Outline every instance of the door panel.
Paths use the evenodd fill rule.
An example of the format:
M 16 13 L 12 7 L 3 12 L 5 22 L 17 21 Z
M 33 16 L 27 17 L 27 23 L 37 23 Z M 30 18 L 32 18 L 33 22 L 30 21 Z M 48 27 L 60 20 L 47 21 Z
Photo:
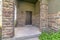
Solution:
M 26 11 L 26 25 L 31 25 L 32 23 L 32 11 Z

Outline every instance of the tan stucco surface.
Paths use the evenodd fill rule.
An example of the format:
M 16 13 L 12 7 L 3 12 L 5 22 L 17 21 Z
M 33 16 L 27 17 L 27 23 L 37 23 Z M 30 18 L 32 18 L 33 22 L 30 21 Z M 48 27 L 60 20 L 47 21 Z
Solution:
M 56 13 L 60 11 L 60 0 L 50 0 L 48 3 L 48 7 L 49 11 L 48 9 L 49 13 Z

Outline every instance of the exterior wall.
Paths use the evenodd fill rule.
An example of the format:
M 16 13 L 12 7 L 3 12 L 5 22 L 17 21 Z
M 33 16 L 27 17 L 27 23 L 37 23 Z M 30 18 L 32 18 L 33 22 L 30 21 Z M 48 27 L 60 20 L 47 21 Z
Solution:
M 32 11 L 32 25 L 37 26 L 41 25 L 39 23 L 40 20 L 39 19 L 40 15 L 39 17 L 39 7 L 41 7 L 36 5 L 39 5 L 39 2 L 35 3 L 37 4 L 35 5 L 31 3 L 25 2 L 19 2 L 18 6 L 19 5 L 20 6 L 16 9 L 18 10 L 17 13 L 18 11 L 17 15 L 17 19 L 18 23 L 17 26 L 24 26 L 25 25 L 26 15 L 26 11 Z
M 19 2 L 19 6 L 17 15 L 18 25 L 18 26 L 21 25 L 19 26 L 24 26 L 25 25 L 26 15 L 26 11 L 32 11 L 32 15 L 34 12 L 34 4 L 26 2 Z
M 13 18 L 14 20 L 14 0 L 3 0 L 2 11 L 2 17 L 3 15 L 2 20 L 2 38 L 12 38 L 14 35 L 14 26 L 13 22 L 14 24 Z
M 54 29 L 60 29 L 60 0 L 50 0 L 48 4 L 49 10 L 48 9 L 49 13 L 49 26 L 53 28 Z
M 60 11 L 60 0 L 51 0 L 49 1 L 48 2 L 48 8 L 49 6 L 48 12 L 51 13 L 56 13 Z
M 33 16 L 33 25 L 38 26 L 39 28 L 40 24 L 40 2 L 38 0 L 36 4 L 35 3 L 35 8 Z
M 55 29 L 56 28 L 60 28 L 60 7 L 59 3 L 60 5 L 60 0 L 53 0 L 49 1 L 49 2 L 48 4 L 46 0 L 42 0 L 40 4 L 40 10 L 39 9 L 39 5 L 38 7 L 39 3 L 37 1 L 36 5 L 30 3 L 24 2 L 20 2 L 17 6 L 18 11 L 16 12 L 18 12 L 17 15 L 18 25 L 22 25 L 23 24 L 24 26 L 25 22 L 25 18 L 26 14 L 25 16 L 25 11 L 32 11 L 33 13 L 33 18 L 32 16 L 33 20 L 32 18 L 33 24 L 34 25 L 39 25 L 40 24 L 40 27 L 41 29 L 47 27 L 51 27 Z M 12 37 L 13 37 L 14 34 L 12 33 L 14 32 L 13 21 L 14 17 L 13 19 L 14 15 L 13 16 L 14 12 L 14 8 L 13 10 L 14 6 L 14 0 L 3 0 L 3 9 L 2 13 L 3 11 L 2 16 L 3 16 L 2 19 L 2 37 L 4 38 L 5 37 L 9 37 L 7 38 Z M 39 15 L 39 11 L 40 11 L 40 15 Z M 39 23 L 39 19 L 40 19 L 40 23 Z M 48 9 L 49 6 L 49 10 Z M 38 17 L 40 16 L 40 18 Z M 19 5 L 19 6 L 18 7 L 18 5 Z M 49 12 L 49 15 L 48 13 Z M 49 24 L 48 25 L 48 23 L 49 23 Z

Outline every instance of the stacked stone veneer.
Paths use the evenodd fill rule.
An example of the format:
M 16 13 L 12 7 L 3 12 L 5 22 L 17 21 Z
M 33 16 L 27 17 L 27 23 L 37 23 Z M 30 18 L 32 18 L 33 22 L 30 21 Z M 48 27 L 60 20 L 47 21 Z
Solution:
M 55 30 L 56 30 L 60 29 L 60 12 L 58 13 L 49 13 L 49 27 L 50 27 Z
M 48 17 L 49 21 L 49 27 L 50 27 L 55 30 L 60 29 L 60 0 L 49 0 L 48 6 L 49 10 L 47 11 L 49 11 L 48 16 L 49 14 L 49 19 Z
M 3 4 L 2 7 L 3 5 L 2 12 L 3 12 L 2 15 L 3 16 L 2 19 L 2 38 L 6 38 L 13 37 L 14 33 L 14 28 L 13 24 L 14 26 L 13 22 L 14 24 L 13 18 L 14 20 L 13 16 L 14 18 L 14 0 L 3 0 Z
M 41 30 L 47 27 L 48 27 L 48 4 L 47 0 L 42 0 L 40 3 L 40 28 Z
M 40 4 L 40 27 L 42 31 L 45 28 L 49 27 L 50 28 L 54 29 L 54 30 L 57 30 L 60 29 L 60 12 L 54 12 L 53 10 L 52 11 L 55 13 L 52 13 L 50 12 L 48 13 L 48 3 L 47 0 L 42 0 Z M 55 9 L 57 11 L 57 9 Z M 55 6 L 57 6 L 55 5 Z M 51 9 L 50 10 L 51 11 Z M 50 5 L 50 4 L 49 5 Z M 52 5 L 52 4 L 51 4 Z M 49 6 L 50 7 L 50 6 Z M 58 7 L 59 7 L 59 6 Z

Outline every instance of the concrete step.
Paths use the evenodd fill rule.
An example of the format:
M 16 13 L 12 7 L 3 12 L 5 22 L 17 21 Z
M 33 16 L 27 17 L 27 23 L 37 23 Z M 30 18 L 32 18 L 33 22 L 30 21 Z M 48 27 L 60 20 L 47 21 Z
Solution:
M 15 37 L 11 40 L 30 40 L 37 39 L 38 40 L 38 36 L 41 34 L 37 34 L 28 36 L 20 37 Z
M 20 40 L 19 39 L 21 40 L 28 39 L 34 38 L 39 36 L 41 34 L 37 34 L 33 35 L 27 36 L 15 38 L 16 40 Z

